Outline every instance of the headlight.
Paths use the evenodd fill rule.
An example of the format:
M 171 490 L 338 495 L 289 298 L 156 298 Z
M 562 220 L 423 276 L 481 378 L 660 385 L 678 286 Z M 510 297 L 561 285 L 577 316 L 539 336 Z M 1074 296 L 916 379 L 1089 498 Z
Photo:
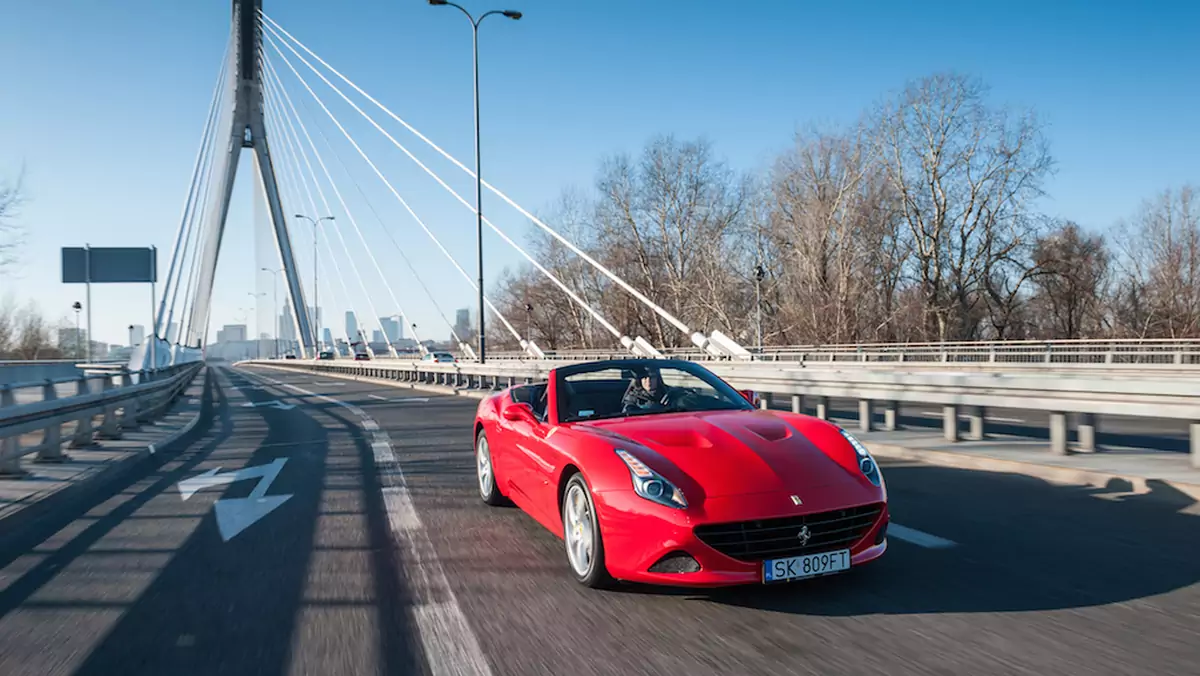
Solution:
M 877 486 L 881 485 L 881 474 L 879 469 L 869 452 L 864 445 L 849 433 L 843 429 L 839 428 L 841 434 L 855 450 L 857 457 L 859 469 L 868 480 L 873 484 Z
M 630 472 L 634 490 L 640 496 L 648 500 L 670 507 L 682 509 L 687 507 L 687 503 L 681 491 L 666 479 L 656 473 L 627 451 L 620 449 L 614 449 L 618 456 L 625 462 Z

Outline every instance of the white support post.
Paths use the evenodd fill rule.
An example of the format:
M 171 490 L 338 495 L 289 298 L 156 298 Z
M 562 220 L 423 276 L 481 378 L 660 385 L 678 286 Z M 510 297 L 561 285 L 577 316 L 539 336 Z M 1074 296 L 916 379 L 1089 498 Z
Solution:
M 70 444 L 70 448 L 82 448 L 90 446 L 94 444 L 94 434 L 93 417 L 91 413 L 85 413 L 77 420 L 74 434 Z M 81 376 L 76 382 L 76 395 L 79 396 L 85 395 L 90 393 L 90 387 L 89 382 L 86 376 Z
M 804 411 L 804 400 L 803 395 L 792 395 L 792 412 L 798 414 L 802 414 Z
M 828 420 L 828 407 L 829 401 L 828 397 L 822 396 L 817 397 L 816 410 L 816 417 L 822 420 Z
M 981 406 L 970 407 L 968 415 L 969 423 L 969 439 L 974 440 L 982 440 L 986 438 L 985 418 L 986 412 L 985 408 Z
M 873 424 L 872 415 L 872 400 L 868 399 L 861 399 L 859 402 L 859 411 L 858 415 L 859 421 L 859 430 L 862 432 L 868 432 L 872 431 Z
M 898 427 L 898 402 L 892 400 L 885 402 L 883 430 L 887 431 L 895 431 Z
M 958 408 L 954 405 L 943 405 L 943 433 L 946 441 L 955 442 L 959 441 L 958 424 Z
M 45 428 L 43 442 L 35 462 L 54 463 L 61 463 L 67 459 L 62 450 L 61 423 L 55 422 Z M 48 379 L 43 386 L 43 401 L 49 401 L 58 400 L 55 381 Z
M 1080 413 L 1077 431 L 1078 442 L 1077 445 L 1077 450 L 1084 452 L 1095 452 L 1097 449 L 1096 444 L 1097 418 L 1095 414 L 1089 413 Z
M 1051 412 L 1049 422 L 1051 453 L 1055 455 L 1068 455 L 1069 451 L 1067 445 L 1067 417 L 1065 412 Z
M 1190 436 L 1190 449 L 1191 463 L 1192 467 L 1200 469 L 1200 422 L 1193 422 L 1189 424 Z

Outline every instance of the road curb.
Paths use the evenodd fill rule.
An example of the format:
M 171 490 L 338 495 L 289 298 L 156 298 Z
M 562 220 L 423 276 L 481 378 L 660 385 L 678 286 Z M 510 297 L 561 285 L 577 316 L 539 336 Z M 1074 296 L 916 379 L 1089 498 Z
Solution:
M 1186 496 L 1196 502 L 1200 502 L 1200 485 L 1154 477 L 1134 476 L 1084 469 L 1003 459 L 955 452 L 927 450 L 876 442 L 863 442 L 872 454 L 880 458 L 912 461 L 938 466 L 1026 475 L 1062 485 L 1082 485 L 1128 493 L 1156 497 L 1162 492 L 1153 490 L 1159 486 L 1165 486 Z
M 110 460 L 86 475 L 36 500 L 24 504 L 18 503 L 9 513 L 0 515 L 0 531 L 6 535 L 20 533 L 32 524 L 60 510 L 86 498 L 106 483 L 117 480 L 131 472 L 145 459 L 164 450 L 187 436 L 197 425 L 203 413 L 203 397 L 209 383 L 209 370 L 206 366 L 197 373 L 201 381 L 201 406 L 187 423 L 165 438 L 149 444 L 123 458 Z M 194 378 L 180 394 L 181 399 L 189 387 L 196 382 Z

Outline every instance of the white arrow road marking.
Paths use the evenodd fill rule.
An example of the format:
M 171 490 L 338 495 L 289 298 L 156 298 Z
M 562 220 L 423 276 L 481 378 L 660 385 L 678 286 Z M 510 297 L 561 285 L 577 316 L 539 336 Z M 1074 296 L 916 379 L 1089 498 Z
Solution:
M 249 402 L 242 404 L 242 407 L 258 407 L 262 406 L 267 407 L 274 407 L 280 410 L 289 410 L 295 408 L 295 404 L 290 404 L 277 400 L 270 400 L 272 401 L 260 402 Z
M 219 531 L 223 540 L 227 542 L 248 527 L 271 512 L 289 499 L 292 494 L 266 496 L 257 498 L 231 499 L 218 500 L 214 505 L 214 509 Z
M 888 525 L 887 535 L 925 548 L 940 549 L 951 548 L 956 546 L 955 542 L 925 532 L 900 525 L 893 522 Z
M 293 494 L 267 496 L 266 492 L 286 463 L 287 458 L 278 458 L 271 463 L 220 474 L 218 467 L 178 483 L 180 495 L 185 501 L 198 491 L 208 487 L 219 486 L 246 479 L 259 478 L 258 482 L 247 498 L 218 499 L 214 506 L 219 531 L 224 541 L 228 541 L 288 500 Z

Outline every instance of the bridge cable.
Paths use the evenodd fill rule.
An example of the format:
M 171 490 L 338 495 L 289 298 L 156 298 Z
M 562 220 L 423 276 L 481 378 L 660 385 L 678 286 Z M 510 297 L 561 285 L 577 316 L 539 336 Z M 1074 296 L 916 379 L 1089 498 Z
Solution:
M 282 158 L 286 149 L 286 157 L 290 158 L 292 163 L 289 167 L 294 170 L 297 181 L 302 188 L 313 213 L 319 213 L 307 181 L 300 166 L 299 154 L 295 150 L 292 144 L 292 140 L 286 129 L 282 120 L 284 113 L 281 109 L 272 108 L 277 136 L 281 136 L 285 143 L 278 145 Z M 314 238 L 324 243 L 331 263 L 344 296 L 347 302 L 347 307 L 354 318 L 358 330 L 362 331 L 362 323 L 359 318 L 361 314 L 356 309 L 353 302 L 354 297 L 349 291 L 330 242 L 331 238 L 325 233 L 325 229 L 318 226 L 314 232 Z M 354 343 L 359 341 L 350 338 L 347 331 L 348 342 Z M 331 227 L 337 230 L 337 224 L 335 220 Z M 366 351 L 371 352 L 369 344 Z M 314 263 L 319 267 L 319 260 Z M 325 236 L 322 239 L 318 233 Z
M 475 214 L 475 208 L 464 198 L 417 158 L 404 146 L 379 125 L 373 118 L 354 103 L 335 85 L 326 78 L 289 45 L 285 42 L 284 44 L 321 79 L 398 148 L 470 211 Z M 486 217 L 481 217 L 482 222 L 486 224 L 546 277 L 563 291 L 572 300 L 589 314 L 618 339 L 622 337 L 622 333 L 593 308 L 494 224 Z
M 296 187 L 297 171 L 289 160 L 284 144 L 277 144 L 277 152 L 272 155 L 272 162 L 283 169 L 275 171 L 279 189 L 280 201 L 286 212 L 296 211 L 286 209 L 287 205 L 303 204 L 300 189 Z M 336 308 L 340 302 L 335 288 L 329 279 L 333 274 L 327 265 L 322 265 L 320 260 L 319 241 L 314 241 L 314 268 L 318 271 L 319 281 L 324 283 L 326 294 L 330 304 Z M 273 115 L 273 110 L 267 106 L 264 121 L 270 128 L 266 130 L 269 136 L 274 136 L 277 132 L 281 137 L 284 133 L 281 125 Z M 319 307 L 315 304 L 309 309 L 313 310 L 315 326 L 318 333 L 317 342 L 320 342 L 320 323 L 315 315 L 319 313 Z M 298 261 L 304 255 L 308 247 L 293 247 Z M 293 241 L 296 241 L 295 234 L 289 222 L 285 220 L 284 225 Z M 347 344 L 354 342 L 353 338 L 346 332 Z M 319 297 L 319 284 L 311 290 Z M 298 275 L 301 285 L 306 281 L 302 275 Z M 352 314 L 357 322 L 357 314 L 351 309 Z M 319 275 L 322 270 L 326 275 Z M 312 236 L 317 237 L 315 231 Z M 332 346 L 336 350 L 336 344 Z
M 481 180 L 481 184 L 511 206 L 536 225 L 579 256 L 663 318 L 685 334 L 692 334 L 689 327 L 571 242 L 555 230 L 485 180 Z M 272 30 L 277 29 L 326 68 L 388 115 L 474 179 L 476 174 L 461 162 L 437 145 L 325 61 L 260 9 L 260 15 L 271 24 Z M 315 73 L 320 74 L 315 67 L 305 61 L 306 65 Z
M 323 189 L 309 159 L 308 154 L 300 140 L 291 116 L 276 94 L 277 113 L 285 120 L 291 136 L 296 142 L 295 148 L 302 159 L 323 206 L 328 214 L 331 209 Z M 373 316 L 374 322 L 379 328 L 380 332 L 386 337 L 386 331 L 383 326 L 381 318 L 359 271 L 348 246 L 341 232 L 340 224 L 336 220 L 331 224 L 344 252 L 369 308 Z M 342 202 L 343 210 L 357 231 L 357 226 L 351 214 L 344 208 L 346 203 Z M 373 354 L 364 331 L 363 342 L 367 347 L 367 352 Z M 392 357 L 396 356 L 393 345 L 388 341 L 388 350 Z M 384 285 L 391 291 L 386 278 L 383 278 Z M 376 261 L 375 266 L 382 278 L 382 273 Z M 297 119 L 297 121 L 303 130 L 303 122 Z M 372 254 L 370 259 L 375 262 Z M 367 246 L 364 238 L 363 245 Z M 368 254 L 370 255 L 369 247 L 367 247 Z
M 355 180 L 342 158 L 341 154 L 328 137 L 320 125 L 314 125 L 322 142 L 367 206 L 381 230 L 395 247 L 396 251 L 419 285 L 439 316 L 446 325 L 456 343 L 465 342 L 457 333 L 454 326 L 409 258 L 386 224 L 384 220 L 357 180 Z M 312 112 L 305 99 L 301 99 L 301 106 L 308 114 Z M 268 56 L 267 61 L 272 73 L 281 81 Z M 424 350 L 419 337 L 414 327 L 412 336 Z
M 268 82 L 276 88 L 275 94 L 277 101 L 281 92 L 291 115 L 295 119 L 336 198 L 351 224 L 358 238 L 390 296 L 401 317 L 405 323 L 409 323 L 408 316 L 405 312 L 379 264 L 341 193 L 291 98 L 271 63 L 264 59 L 268 70 Z M 393 358 L 397 356 L 389 337 L 388 342 L 389 352 Z M 387 336 L 380 319 L 381 331 Z
M 232 119 L 232 102 L 226 98 L 233 90 L 227 83 L 222 92 L 222 102 L 220 113 L 211 142 L 213 149 L 209 156 L 202 196 L 198 204 L 198 209 L 193 215 L 194 220 L 192 228 L 194 232 L 192 251 L 179 328 L 176 338 L 176 343 L 190 349 L 188 338 L 192 330 L 197 299 L 195 284 L 198 280 L 201 258 L 201 246 L 211 226 L 211 211 L 213 207 L 211 193 L 218 166 L 225 166 L 227 156 L 218 154 L 224 143 L 228 143 L 228 134 L 222 135 L 219 130 L 228 129 Z M 232 72 L 232 53 L 227 60 L 227 72 Z M 196 348 L 200 347 L 203 342 L 198 340 Z M 184 273 L 181 267 L 180 274 Z
M 188 293 L 190 293 L 196 253 L 193 249 L 193 242 L 198 250 L 208 210 L 208 204 L 215 153 L 219 148 L 219 135 L 216 131 L 218 122 L 224 118 L 223 111 L 220 107 L 226 100 L 224 85 L 230 69 L 224 67 L 219 85 L 220 91 L 219 100 L 214 100 L 214 106 L 210 111 L 209 134 L 202 147 L 203 167 L 197 187 L 197 197 L 188 215 L 182 250 L 179 254 L 177 273 L 173 282 L 169 282 L 170 303 L 166 314 L 165 323 L 160 313 L 160 330 L 164 327 L 168 334 L 175 315 L 175 310 L 186 269 L 188 273 Z M 182 342 L 183 333 L 177 331 L 176 335 L 171 339 L 176 344 Z M 168 292 L 164 292 L 164 303 Z M 163 333 L 164 339 L 170 338 Z M 185 307 L 188 301 L 185 295 Z M 174 270 L 174 255 L 172 266 Z
M 173 290 L 177 293 L 179 282 L 176 277 L 182 277 L 182 266 L 180 262 L 181 244 L 190 233 L 195 207 L 195 200 L 199 192 L 202 179 L 202 168 L 205 164 L 214 131 L 219 103 L 223 98 L 223 87 L 228 74 L 227 62 L 232 40 L 232 35 L 224 48 L 221 64 L 213 90 L 199 145 L 193 165 L 188 192 L 182 211 L 176 234 L 167 276 L 152 332 L 155 339 L 162 333 L 164 317 L 168 297 Z
M 317 102 L 373 171 L 432 240 L 439 249 L 470 284 L 472 288 L 478 290 L 478 286 L 468 273 L 463 269 L 435 236 L 374 163 L 311 88 L 271 38 L 264 34 L 270 44 Z M 505 326 L 519 343 L 523 340 L 515 328 L 485 295 L 485 304 Z

